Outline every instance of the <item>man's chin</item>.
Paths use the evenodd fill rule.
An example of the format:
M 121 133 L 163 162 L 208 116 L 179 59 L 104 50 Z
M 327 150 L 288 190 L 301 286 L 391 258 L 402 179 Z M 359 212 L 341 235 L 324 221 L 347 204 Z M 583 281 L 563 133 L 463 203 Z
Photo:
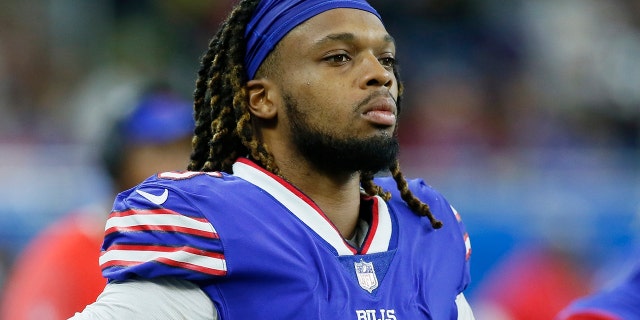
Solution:
M 376 139 L 372 139 L 358 142 L 352 141 L 343 141 L 329 145 L 320 146 L 316 145 L 313 152 L 306 148 L 306 152 L 302 150 L 310 162 L 317 168 L 322 171 L 335 173 L 376 172 L 386 170 L 391 167 L 397 158 L 398 150 L 398 143 L 396 138 L 388 138 L 383 141 Z M 325 152 L 318 152 L 322 150 Z

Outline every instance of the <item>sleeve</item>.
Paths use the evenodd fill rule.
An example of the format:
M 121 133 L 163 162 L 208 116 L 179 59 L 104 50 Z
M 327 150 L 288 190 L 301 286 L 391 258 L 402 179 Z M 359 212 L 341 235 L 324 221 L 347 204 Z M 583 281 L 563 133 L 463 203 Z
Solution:
M 624 286 L 620 286 L 614 290 L 600 292 L 577 300 L 559 314 L 555 320 L 617 320 L 637 318 L 640 314 L 640 308 L 638 303 L 640 295 L 634 297 L 630 292 L 626 291 Z
M 457 229 L 458 227 L 464 243 L 465 249 L 463 279 L 459 287 L 459 293 L 455 301 L 458 316 L 457 317 L 458 320 L 475 320 L 471 307 L 465 297 L 463 292 L 470 283 L 470 265 L 469 261 L 471 254 L 471 247 L 470 238 L 467 232 L 461 217 L 457 210 L 454 207 L 450 206 L 455 218 Z
M 623 319 L 613 315 L 601 311 L 595 310 L 590 311 L 585 311 L 577 312 L 570 314 L 564 315 L 557 319 L 568 320 L 621 320 Z
M 113 210 L 108 219 L 105 228 L 105 235 L 99 262 L 104 277 L 112 281 L 122 281 L 134 278 L 151 279 L 159 277 L 174 277 L 192 281 L 196 281 L 226 275 L 226 263 L 218 234 L 213 226 L 193 204 L 195 195 L 185 192 L 171 184 L 151 183 L 147 182 L 120 194 L 115 200 Z
M 460 244 L 461 251 L 455 251 L 463 254 L 459 257 L 464 259 L 464 267 L 462 280 L 458 288 L 459 293 L 462 293 L 470 283 L 470 261 L 472 250 L 470 237 L 462 218 L 458 211 L 438 192 L 430 186 L 425 183 L 422 179 L 415 179 L 410 181 L 409 185 L 414 194 L 420 198 L 420 200 L 429 205 L 435 217 L 443 222 L 444 228 L 448 228 L 449 232 L 455 238 L 454 242 Z
M 471 241 L 462 218 L 458 211 L 439 193 L 428 185 L 421 179 L 411 180 L 412 190 L 416 190 L 415 194 L 419 196 L 422 201 L 430 205 L 432 212 L 436 218 L 442 220 L 445 230 L 448 228 L 448 233 L 460 247 L 455 251 L 457 256 L 455 259 L 459 261 L 463 259 L 460 281 L 457 288 L 458 295 L 456 297 L 454 306 L 457 319 L 473 320 L 474 316 L 472 310 L 463 293 L 466 289 L 471 281 L 470 273 Z
M 113 282 L 108 284 L 95 302 L 87 306 L 81 313 L 77 313 L 69 319 L 76 320 L 92 319 L 96 320 L 119 319 L 138 319 L 142 320 L 163 319 L 217 320 L 218 316 L 213 304 L 203 291 L 194 284 L 190 282 L 173 278 L 158 278 L 150 281 L 137 281 Z
M 459 289 L 460 292 L 464 291 L 469 284 L 471 280 L 470 273 L 470 261 L 472 250 L 470 237 L 467 231 L 464 223 L 461 216 L 456 209 L 452 206 L 450 206 L 452 212 L 455 218 L 455 224 L 457 229 L 462 237 L 462 240 L 464 244 L 464 255 L 465 263 L 463 281 Z
M 619 283 L 612 287 L 582 298 L 575 301 L 558 315 L 557 320 L 609 320 L 638 319 L 640 315 L 640 264 L 632 273 Z

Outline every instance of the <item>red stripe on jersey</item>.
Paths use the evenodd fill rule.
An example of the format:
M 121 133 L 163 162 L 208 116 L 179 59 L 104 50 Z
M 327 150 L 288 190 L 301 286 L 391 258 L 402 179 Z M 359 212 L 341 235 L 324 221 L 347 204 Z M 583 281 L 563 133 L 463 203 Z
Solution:
M 259 166 L 250 160 L 245 158 L 239 158 L 237 161 L 250 166 L 255 169 L 260 171 L 266 175 L 277 181 L 284 187 L 297 196 L 305 202 L 323 216 L 328 221 L 329 221 L 320 208 L 307 196 L 301 191 L 280 177 L 270 172 Z
M 361 250 L 361 254 L 366 254 L 368 251 L 375 237 L 376 232 L 378 228 L 379 220 L 379 210 L 378 203 L 379 199 L 376 197 L 372 197 L 373 201 L 372 210 L 372 220 L 371 225 L 369 229 L 369 233 L 365 241 Z
M 116 218 L 124 218 L 133 217 L 135 222 L 129 225 L 112 226 L 105 230 L 105 237 L 115 232 L 133 232 L 148 231 L 175 232 L 209 238 L 218 239 L 218 235 L 213 228 L 208 220 L 204 218 L 192 217 L 182 215 L 174 211 L 167 209 L 161 208 L 159 209 L 131 209 L 124 211 L 114 211 L 110 214 L 109 219 Z M 153 217 L 176 217 L 175 223 L 156 223 L 152 220 L 145 220 Z M 190 227 L 188 225 L 180 225 L 182 221 L 193 221 L 207 225 L 209 227 L 200 229 Z M 214 231 L 204 230 L 209 228 Z
M 131 209 L 124 211 L 112 211 L 109 216 L 109 218 L 114 217 L 126 217 L 136 215 L 175 215 L 184 217 L 198 221 L 208 223 L 209 221 L 204 218 L 192 217 L 186 216 L 169 209 L 162 208 L 158 209 Z
M 218 239 L 219 237 L 217 233 L 211 232 L 195 229 L 189 228 L 170 225 L 137 225 L 139 226 L 119 227 L 112 227 L 106 230 L 105 231 L 105 236 L 118 232 L 119 233 L 149 231 L 172 232 L 182 233 L 197 236 L 215 239 Z
M 470 243 L 469 235 L 468 233 L 464 233 L 463 238 L 465 244 L 466 250 L 465 260 L 469 260 L 470 256 L 471 256 L 472 250 Z
M 557 319 L 568 320 L 622 320 L 622 318 L 604 311 L 598 310 L 584 310 L 586 311 L 581 311 L 574 313 L 576 314 L 571 314 L 567 316 L 561 314 Z
M 226 275 L 227 271 L 223 270 L 214 269 L 201 266 L 192 264 L 185 262 L 176 261 L 166 258 L 162 257 L 155 260 L 156 261 L 168 265 L 181 268 L 195 271 L 207 274 L 218 276 L 222 276 Z
M 218 252 L 208 251 L 192 247 L 186 246 L 176 247 L 153 245 L 134 245 L 121 244 L 109 246 L 107 252 L 110 250 L 123 250 L 142 251 L 165 252 L 176 252 L 181 251 L 203 256 L 219 259 L 224 259 L 224 255 Z
M 227 270 L 221 270 L 209 268 L 204 267 L 184 262 L 175 261 L 170 259 L 161 257 L 157 259 L 153 260 L 154 261 L 165 264 L 170 266 L 177 267 L 190 270 L 212 275 L 219 276 L 223 276 L 227 274 Z M 144 262 L 133 261 L 115 260 L 111 260 L 101 265 L 101 271 L 111 267 L 131 267 L 142 264 Z
M 126 267 L 135 266 L 141 264 L 141 262 L 137 261 L 114 260 L 113 260 L 111 260 L 100 265 L 102 270 L 115 266 Z
M 239 162 L 249 166 L 261 172 L 275 180 L 280 184 L 306 203 L 311 207 L 339 234 L 340 234 L 339 230 L 317 205 L 316 203 L 307 196 L 300 190 L 285 180 L 278 176 L 274 174 L 259 166 L 250 160 L 246 158 L 237 158 L 237 162 Z M 343 242 L 349 251 L 350 250 L 353 254 L 357 254 L 358 250 L 352 246 L 343 238 Z
M 226 275 L 225 259 L 223 254 L 185 246 L 179 247 L 173 247 L 153 245 L 112 245 L 108 250 L 101 253 L 101 259 L 110 254 L 115 253 L 114 258 L 101 263 L 102 270 L 112 267 L 131 267 L 140 265 L 151 262 L 157 262 L 172 266 L 217 276 Z M 222 268 L 214 268 L 207 266 L 213 262 L 205 260 L 208 258 L 220 260 Z M 180 253 L 188 253 L 197 256 L 192 258 L 188 256 L 182 259 L 178 258 Z M 179 255 L 171 257 L 170 255 L 175 253 Z M 128 251 L 132 254 L 119 253 Z

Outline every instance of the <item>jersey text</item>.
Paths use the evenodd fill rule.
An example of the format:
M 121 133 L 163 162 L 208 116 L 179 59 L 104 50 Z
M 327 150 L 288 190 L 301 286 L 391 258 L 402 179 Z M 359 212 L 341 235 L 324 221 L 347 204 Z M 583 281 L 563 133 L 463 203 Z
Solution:
M 395 314 L 395 310 L 390 310 L 380 309 L 378 310 L 356 310 L 357 320 L 397 320 Z

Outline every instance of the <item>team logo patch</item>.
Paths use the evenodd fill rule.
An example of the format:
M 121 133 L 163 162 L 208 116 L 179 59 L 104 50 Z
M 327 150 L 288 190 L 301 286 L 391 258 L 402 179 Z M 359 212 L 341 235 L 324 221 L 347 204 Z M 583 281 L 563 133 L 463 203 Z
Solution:
M 378 287 L 378 279 L 377 279 L 373 264 L 372 262 L 364 262 L 361 258 L 361 262 L 354 262 L 354 265 L 359 285 L 365 290 L 366 290 L 370 293 Z

